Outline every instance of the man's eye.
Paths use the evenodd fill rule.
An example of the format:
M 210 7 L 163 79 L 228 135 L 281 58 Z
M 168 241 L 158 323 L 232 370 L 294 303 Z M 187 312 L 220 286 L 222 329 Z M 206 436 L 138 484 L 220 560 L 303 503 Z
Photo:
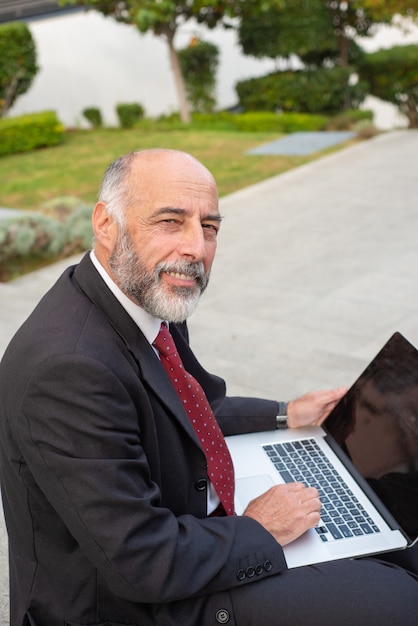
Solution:
M 207 224 L 203 223 L 202 226 L 203 229 L 207 230 L 207 231 L 216 235 L 218 232 L 219 227 L 213 224 Z
M 168 226 L 175 226 L 179 224 L 180 222 L 180 221 L 174 218 L 166 218 L 168 219 L 161 220 L 161 223 Z

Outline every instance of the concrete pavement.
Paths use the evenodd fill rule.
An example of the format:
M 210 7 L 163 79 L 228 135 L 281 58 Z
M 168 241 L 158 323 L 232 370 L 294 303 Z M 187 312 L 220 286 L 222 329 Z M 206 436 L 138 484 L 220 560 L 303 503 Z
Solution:
M 230 394 L 255 395 L 286 400 L 312 389 L 351 383 L 394 331 L 399 330 L 418 346 L 418 130 L 392 132 L 353 146 L 287 173 L 235 193 L 221 200 L 221 211 L 225 218 L 219 237 L 218 255 L 212 273 L 211 283 L 190 323 L 192 346 L 205 367 L 227 378 Z M 68 260 L 7 284 L 0 284 L 0 355 L 11 336 L 45 291 L 68 264 Z M 0 625 L 8 625 L 6 547 L 5 528 L 0 526 Z

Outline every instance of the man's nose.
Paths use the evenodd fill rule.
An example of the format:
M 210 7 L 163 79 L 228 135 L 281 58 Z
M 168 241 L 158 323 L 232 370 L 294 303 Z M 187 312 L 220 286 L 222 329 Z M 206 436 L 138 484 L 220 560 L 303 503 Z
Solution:
M 202 226 L 200 223 L 196 224 L 190 224 L 183 230 L 179 245 L 179 253 L 183 256 L 187 256 L 196 261 L 200 261 L 204 258 L 206 250 L 206 246 L 204 234 Z

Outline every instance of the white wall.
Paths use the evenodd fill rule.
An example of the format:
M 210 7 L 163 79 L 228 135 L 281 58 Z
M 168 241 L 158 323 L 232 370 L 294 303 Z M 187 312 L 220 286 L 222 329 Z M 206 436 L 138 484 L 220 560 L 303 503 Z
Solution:
M 164 41 L 150 34 L 142 35 L 134 27 L 117 23 L 111 18 L 105 18 L 102 14 L 92 11 L 66 14 L 50 18 L 30 21 L 29 26 L 36 43 L 40 70 L 29 92 L 19 98 L 8 115 L 15 115 L 50 109 L 56 110 L 62 122 L 67 126 L 84 126 L 86 123 L 81 113 L 87 106 L 95 106 L 100 109 L 106 124 L 113 125 L 117 123 L 115 104 L 122 102 L 140 102 L 145 108 L 147 116 L 153 117 L 178 110 L 177 100 L 169 60 L 167 47 Z M 194 34 L 217 45 L 220 52 L 220 62 L 217 79 L 217 103 L 220 108 L 232 106 L 237 102 L 234 86 L 237 81 L 273 71 L 275 67 L 273 60 L 258 61 L 242 54 L 234 31 L 221 28 L 210 31 L 193 24 L 186 24 L 176 37 L 176 48 L 184 48 Z M 409 35 L 393 29 L 382 28 L 373 39 L 360 42 L 369 51 L 402 43 L 418 43 L 418 30 L 416 26 Z M 375 122 L 381 129 L 405 125 L 405 121 L 391 105 L 382 103 L 373 98 L 364 103 L 375 111 Z
M 29 92 L 18 99 L 9 115 L 43 110 L 47 108 L 56 110 L 64 123 L 70 126 L 84 123 L 81 112 L 86 106 L 98 106 L 107 124 L 116 124 L 115 104 L 122 102 L 140 102 L 145 108 L 147 115 L 152 117 L 178 110 L 177 99 L 165 41 L 150 34 L 142 35 L 132 26 L 121 24 L 95 11 L 69 14 L 28 23 L 36 43 L 40 70 Z M 274 61 L 267 60 L 263 62 L 249 59 L 242 55 L 236 41 L 236 33 L 219 28 L 211 31 L 187 24 L 176 37 L 176 48 L 186 47 L 192 36 L 201 34 L 205 41 L 211 41 L 218 46 L 220 53 L 220 64 L 217 81 L 217 100 L 220 107 L 233 106 L 237 100 L 233 85 L 237 80 L 265 73 L 274 69 Z

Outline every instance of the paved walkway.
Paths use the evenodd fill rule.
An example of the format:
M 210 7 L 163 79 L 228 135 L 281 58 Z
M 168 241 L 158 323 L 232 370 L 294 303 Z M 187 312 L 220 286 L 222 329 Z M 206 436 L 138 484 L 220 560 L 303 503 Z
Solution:
M 311 154 L 318 151 L 338 144 L 347 140 L 355 137 L 355 133 L 346 131 L 320 131 L 316 132 L 299 132 L 291 133 L 282 138 L 256 147 L 248 151 L 247 154 L 254 155 L 302 155 Z
M 292 398 L 310 389 L 351 383 L 394 331 L 399 330 L 418 346 L 418 177 L 417 173 L 418 131 L 398 131 L 377 137 L 226 197 L 221 202 L 221 211 L 225 218 L 219 238 L 218 254 L 210 286 L 190 324 L 192 344 L 204 365 L 225 377 L 231 394 L 255 395 L 283 399 Z M 13 333 L 68 262 L 67 261 L 7 284 L 0 284 L 0 355 Z M 0 524 L 0 626 L 7 625 L 7 578 L 5 533 Z

